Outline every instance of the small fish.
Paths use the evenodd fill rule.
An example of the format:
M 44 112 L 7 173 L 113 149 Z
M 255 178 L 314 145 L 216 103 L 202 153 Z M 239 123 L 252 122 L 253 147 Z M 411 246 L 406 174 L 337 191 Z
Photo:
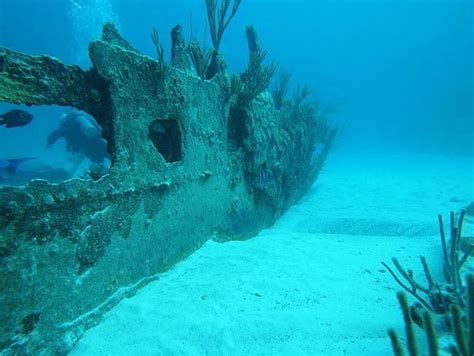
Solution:
M 261 190 L 265 190 L 273 183 L 274 179 L 272 172 L 268 169 L 264 168 L 266 169 L 260 169 L 257 173 L 254 179 L 254 187 Z
M 0 124 L 8 128 L 19 127 L 27 125 L 32 121 L 33 115 L 25 111 L 17 109 L 8 111 L 4 114 L 0 115 Z

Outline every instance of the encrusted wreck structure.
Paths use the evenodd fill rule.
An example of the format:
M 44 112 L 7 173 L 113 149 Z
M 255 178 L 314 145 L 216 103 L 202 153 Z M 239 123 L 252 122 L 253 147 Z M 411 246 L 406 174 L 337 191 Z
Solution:
M 309 107 L 297 107 L 288 101 L 277 109 L 271 96 L 266 90 L 250 100 L 242 100 L 245 90 L 238 77 L 231 77 L 222 69 L 208 81 L 200 77 L 186 59 L 184 42 L 176 28 L 172 64 L 165 64 L 140 53 L 122 38 L 113 25 L 105 24 L 101 39 L 91 43 L 89 49 L 93 67 L 87 71 L 47 56 L 36 57 L 0 48 L 0 101 L 33 105 L 55 104 L 77 108 L 91 114 L 102 127 L 112 162 L 109 173 L 97 179 L 73 179 L 57 184 L 35 179 L 23 187 L 2 187 L 0 192 L 0 350 L 8 354 L 67 353 L 84 330 L 98 322 L 102 314 L 121 299 L 200 247 L 208 239 L 225 240 L 249 238 L 270 225 L 311 186 L 322 166 L 334 135 Z

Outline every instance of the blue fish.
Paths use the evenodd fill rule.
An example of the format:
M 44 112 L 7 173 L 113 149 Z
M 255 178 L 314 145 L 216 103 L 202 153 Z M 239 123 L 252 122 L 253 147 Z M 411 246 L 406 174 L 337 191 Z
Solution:
M 33 115 L 23 110 L 15 109 L 7 112 L 1 115 L 0 116 L 0 124 L 8 128 L 19 127 L 27 125 L 33 120 Z

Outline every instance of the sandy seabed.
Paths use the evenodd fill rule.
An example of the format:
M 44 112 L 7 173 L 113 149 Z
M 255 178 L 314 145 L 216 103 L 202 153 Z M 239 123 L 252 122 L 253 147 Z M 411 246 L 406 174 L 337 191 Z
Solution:
M 317 182 L 304 198 L 287 212 L 274 226 L 248 241 L 220 243 L 209 241 L 199 250 L 138 292 L 134 297 L 124 300 L 106 314 L 101 324 L 87 331 L 71 353 L 75 355 L 392 355 L 386 329 L 393 326 L 403 337 L 403 323 L 395 295 L 399 288 L 380 263 L 396 255 L 406 268 L 413 268 L 418 276 L 422 275 L 419 255 L 426 256 L 435 274 L 440 275 L 442 260 L 436 214 L 441 213 L 447 218 L 450 210 L 457 211 L 474 199 L 474 170 L 472 158 L 419 155 L 350 155 L 336 151 L 330 158 Z M 467 221 L 464 232 L 472 235 L 473 224 Z

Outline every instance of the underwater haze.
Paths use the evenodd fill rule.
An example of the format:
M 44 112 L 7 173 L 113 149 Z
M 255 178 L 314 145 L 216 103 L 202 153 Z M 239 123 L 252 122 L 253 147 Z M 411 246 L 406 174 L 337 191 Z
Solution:
M 380 150 L 430 152 L 467 155 L 473 155 L 473 3 L 468 0 L 400 0 L 364 1 L 322 0 L 306 1 L 259 0 L 245 2 L 225 34 L 222 49 L 231 71 L 243 70 L 247 61 L 247 53 L 244 27 L 253 23 L 258 29 L 262 45 L 273 59 L 293 74 L 293 83 L 305 82 L 312 86 L 315 98 L 328 106 L 333 118 L 342 124 L 344 138 L 338 145 L 350 145 L 350 150 Z M 90 64 L 86 54 L 89 41 L 99 37 L 103 21 L 113 21 L 126 38 L 141 51 L 153 57 L 154 51 L 149 33 L 152 27 L 156 27 L 161 35 L 165 50 L 169 54 L 169 30 L 177 23 L 181 24 L 186 38 L 193 31 L 198 39 L 210 46 L 211 42 L 207 33 L 205 8 L 200 1 L 47 0 L 43 1 L 26 1 L 0 0 L 0 44 L 9 48 L 34 54 L 50 54 L 68 63 L 75 63 L 87 68 Z
M 374 356 L 397 355 L 397 345 L 415 356 L 455 349 L 463 356 L 473 355 L 474 301 L 474 0 L 242 0 L 203 72 L 193 63 L 191 40 L 213 49 L 206 0 L 0 0 L 0 349 L 0 355 L 36 354 L 105 355 L 333 355 Z M 57 105 L 27 105 L 1 101 L 17 97 L 42 103 L 58 100 L 52 93 L 63 88 L 65 101 Z M 288 95 L 277 105 L 278 72 L 291 73 Z M 255 26 L 266 60 L 258 63 L 259 50 L 251 50 L 253 34 L 248 25 Z M 19 53 L 53 56 L 76 69 L 52 61 L 26 60 Z M 171 29 L 180 23 L 186 47 L 171 39 Z M 271 62 L 279 64 L 270 85 L 262 85 Z M 219 61 L 218 53 L 226 59 L 211 76 L 212 65 Z M 44 69 L 46 77 L 30 75 L 29 69 Z M 157 32 L 164 50 L 164 61 L 155 42 Z M 467 347 L 453 330 L 471 341 Z M 69 83 L 56 83 L 67 72 Z M 259 90 L 249 94 L 253 79 Z M 71 89 L 70 81 L 85 86 Z M 11 84 L 20 83 L 20 95 Z M 230 8 L 240 0 L 229 0 Z M 302 93 L 311 87 L 309 98 Z

